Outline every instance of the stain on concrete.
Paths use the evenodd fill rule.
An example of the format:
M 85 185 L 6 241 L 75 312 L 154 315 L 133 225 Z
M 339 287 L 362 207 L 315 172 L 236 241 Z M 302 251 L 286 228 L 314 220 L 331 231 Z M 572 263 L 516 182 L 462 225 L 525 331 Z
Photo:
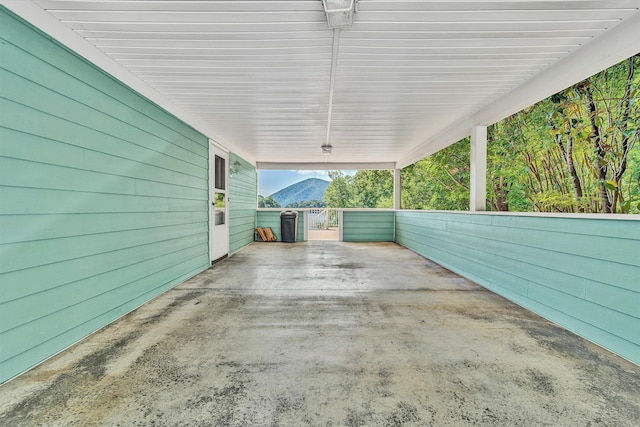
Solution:
M 397 427 L 414 424 L 415 423 L 420 423 L 421 419 L 417 416 L 417 408 L 413 405 L 404 401 L 400 401 L 387 417 L 385 421 L 384 425 L 390 427 Z

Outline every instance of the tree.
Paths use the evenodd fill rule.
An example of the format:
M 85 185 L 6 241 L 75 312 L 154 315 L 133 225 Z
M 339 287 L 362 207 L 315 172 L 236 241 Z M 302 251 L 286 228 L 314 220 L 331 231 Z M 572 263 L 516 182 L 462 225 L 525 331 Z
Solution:
M 640 72 L 640 55 L 636 55 L 546 99 L 488 127 L 487 162 L 487 203 L 490 210 L 565 212 L 640 213 L 640 95 Z M 413 209 L 449 209 L 466 210 L 468 205 L 468 138 L 402 170 L 403 191 L 402 198 L 403 207 Z
M 322 208 L 326 207 L 326 202 L 323 200 L 308 200 L 304 201 L 287 204 L 286 208 Z
M 393 208 L 393 173 L 389 170 L 358 170 L 352 179 L 354 202 L 354 207 L 375 208 Z
M 353 177 L 345 174 L 341 171 L 329 171 L 329 177 L 331 181 L 326 190 L 324 195 L 324 199 L 328 207 L 335 208 L 350 208 L 355 207 L 355 200 L 353 192 L 354 191 L 353 184 Z
M 324 197 L 327 206 L 334 208 L 393 208 L 393 175 L 391 171 L 387 170 L 359 170 L 353 176 L 349 175 L 345 175 L 342 171 L 330 171 L 329 174 L 331 181 L 325 192 Z
M 466 138 L 438 152 L 407 167 L 401 171 L 402 187 L 402 206 L 406 209 L 414 209 L 469 210 L 470 160 L 470 139 Z
M 281 207 L 279 203 L 270 196 L 266 197 L 266 198 L 261 195 L 258 195 L 258 208 L 279 208 Z

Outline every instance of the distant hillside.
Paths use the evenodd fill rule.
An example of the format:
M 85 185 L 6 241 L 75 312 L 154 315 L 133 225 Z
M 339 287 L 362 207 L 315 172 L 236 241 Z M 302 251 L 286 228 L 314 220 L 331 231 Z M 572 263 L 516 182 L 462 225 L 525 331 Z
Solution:
M 271 197 L 278 202 L 280 206 L 285 207 L 289 204 L 309 200 L 318 200 L 322 198 L 330 182 L 328 181 L 316 178 L 310 178 L 291 185 L 272 194 Z

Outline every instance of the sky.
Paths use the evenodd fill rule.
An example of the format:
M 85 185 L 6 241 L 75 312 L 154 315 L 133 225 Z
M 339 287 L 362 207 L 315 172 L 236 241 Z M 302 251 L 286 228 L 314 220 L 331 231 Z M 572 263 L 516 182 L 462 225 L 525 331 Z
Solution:
M 329 171 L 319 170 L 258 170 L 258 194 L 266 197 L 292 184 L 311 178 L 317 178 L 330 181 L 328 174 Z M 342 171 L 346 174 L 353 175 L 356 171 Z

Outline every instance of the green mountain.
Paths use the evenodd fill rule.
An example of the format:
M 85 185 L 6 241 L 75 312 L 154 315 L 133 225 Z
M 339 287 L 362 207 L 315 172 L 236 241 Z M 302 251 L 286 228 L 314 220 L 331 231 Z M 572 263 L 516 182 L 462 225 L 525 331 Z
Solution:
M 328 181 L 316 178 L 310 178 L 291 185 L 272 194 L 271 197 L 278 202 L 280 206 L 285 207 L 290 204 L 310 200 L 321 200 L 330 182 Z

